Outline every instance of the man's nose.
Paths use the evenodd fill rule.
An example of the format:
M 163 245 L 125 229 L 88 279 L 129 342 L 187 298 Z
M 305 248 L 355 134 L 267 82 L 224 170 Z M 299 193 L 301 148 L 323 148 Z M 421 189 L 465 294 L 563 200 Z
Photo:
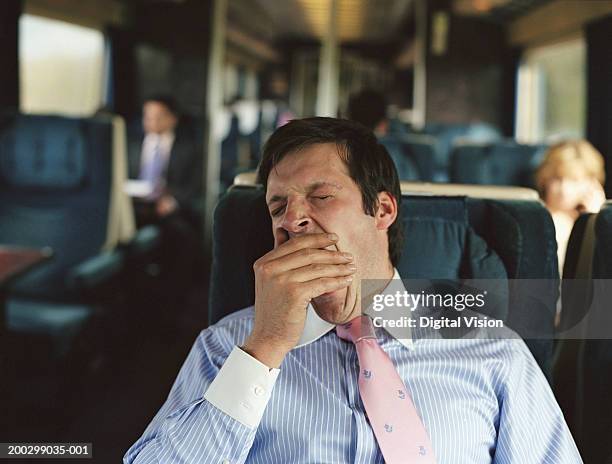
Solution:
M 307 205 L 300 201 L 292 202 L 290 201 L 287 205 L 285 214 L 281 226 L 291 235 L 305 233 L 309 233 L 312 228 L 313 222 L 310 217 Z

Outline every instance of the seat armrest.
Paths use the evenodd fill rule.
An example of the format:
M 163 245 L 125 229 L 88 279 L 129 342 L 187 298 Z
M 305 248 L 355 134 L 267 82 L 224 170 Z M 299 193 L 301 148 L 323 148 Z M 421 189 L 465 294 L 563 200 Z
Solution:
M 74 267 L 69 273 L 67 282 L 69 287 L 75 290 L 84 290 L 91 289 L 98 286 L 119 274 L 123 268 L 124 262 L 124 253 L 118 250 L 112 250 L 114 251 L 102 253 L 91 258 Z
M 107 282 L 121 273 L 125 268 L 126 260 L 131 256 L 143 256 L 155 249 L 159 244 L 161 240 L 160 231 L 157 226 L 146 226 L 138 231 L 130 242 L 109 252 L 105 252 L 95 256 L 77 265 L 68 273 L 67 284 L 72 290 L 90 290 Z
M 161 233 L 159 227 L 153 225 L 149 225 L 138 230 L 133 238 L 126 245 L 130 254 L 137 255 L 145 254 L 155 249 L 161 242 Z

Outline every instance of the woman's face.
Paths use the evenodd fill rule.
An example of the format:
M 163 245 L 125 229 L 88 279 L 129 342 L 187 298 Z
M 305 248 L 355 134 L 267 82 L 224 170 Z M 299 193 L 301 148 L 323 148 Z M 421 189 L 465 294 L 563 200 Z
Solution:
M 592 181 L 583 168 L 576 167 L 572 172 L 559 172 L 553 177 L 549 181 L 546 186 L 545 203 L 550 210 L 571 212 L 575 211 L 582 202 L 591 187 Z

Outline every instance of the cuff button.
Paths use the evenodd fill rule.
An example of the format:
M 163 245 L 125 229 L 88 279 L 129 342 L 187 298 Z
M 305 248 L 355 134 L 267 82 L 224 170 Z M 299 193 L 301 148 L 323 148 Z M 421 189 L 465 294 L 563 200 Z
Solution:
M 264 394 L 265 393 L 265 389 L 262 387 L 258 385 L 256 387 L 255 385 L 254 391 L 255 395 L 260 396 Z

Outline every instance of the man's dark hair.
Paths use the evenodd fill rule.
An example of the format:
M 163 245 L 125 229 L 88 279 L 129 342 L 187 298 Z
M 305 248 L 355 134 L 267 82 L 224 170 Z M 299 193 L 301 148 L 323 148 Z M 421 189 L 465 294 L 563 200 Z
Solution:
M 338 148 L 338 153 L 348 168 L 349 174 L 361 190 L 363 209 L 366 214 L 374 216 L 378 205 L 378 193 L 384 191 L 394 196 L 398 205 L 398 217 L 388 230 L 389 254 L 392 264 L 396 267 L 401 254 L 403 242 L 402 222 L 400 213 L 401 191 L 397 172 L 394 164 L 386 149 L 379 143 L 371 130 L 356 122 L 342 119 L 315 117 L 311 118 L 293 120 L 275 131 L 265 145 L 259 166 L 257 180 L 266 188 L 270 172 L 286 155 L 297 152 L 311 145 L 323 143 L 335 143 Z
M 362 124 L 372 130 L 382 121 L 386 119 L 386 101 L 382 94 L 374 90 L 366 89 L 350 97 L 348 107 L 348 118 Z
M 178 106 L 176 100 L 172 96 L 164 94 L 156 94 L 147 97 L 143 103 L 154 102 L 160 103 L 166 107 L 173 115 L 177 117 L 179 116 L 178 111 Z

